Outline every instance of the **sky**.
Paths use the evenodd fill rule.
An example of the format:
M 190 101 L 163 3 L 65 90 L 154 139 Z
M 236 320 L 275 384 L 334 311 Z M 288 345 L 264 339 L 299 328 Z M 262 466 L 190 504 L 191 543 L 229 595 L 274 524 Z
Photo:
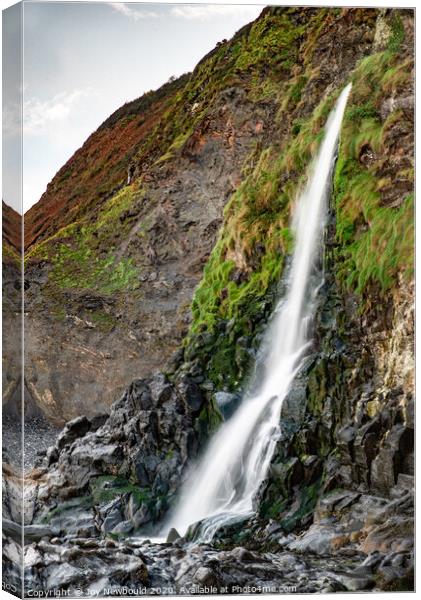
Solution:
M 25 211 L 39 199 L 56 172 L 110 114 L 124 103 L 160 86 L 170 78 L 192 70 L 199 60 L 221 40 L 232 36 L 238 29 L 258 16 L 265 5 L 164 4 L 66 2 L 24 2 L 24 33 L 23 88 L 20 83 L 19 54 L 16 41 L 20 17 L 16 7 L 4 12 L 3 57 L 3 95 L 4 114 L 3 137 L 6 150 L 3 154 L 4 167 L 3 198 L 7 203 L 17 207 L 19 191 L 12 179 L 18 166 L 20 120 L 19 97 L 23 95 L 23 129 L 24 133 L 23 162 L 23 207 Z

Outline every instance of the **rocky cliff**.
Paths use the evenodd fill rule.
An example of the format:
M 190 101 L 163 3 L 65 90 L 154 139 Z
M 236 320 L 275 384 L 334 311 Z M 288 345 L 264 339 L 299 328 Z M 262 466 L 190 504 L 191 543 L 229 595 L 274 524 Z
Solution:
M 51 421 L 60 422 L 75 416 L 28 477 L 28 541 L 31 545 L 27 585 L 52 589 L 60 583 L 71 590 L 82 581 L 86 589 L 120 584 L 156 586 L 214 585 L 232 592 L 238 584 L 275 585 L 280 579 L 300 582 L 300 591 L 413 589 L 413 12 L 404 10 L 266 8 L 260 17 L 203 59 L 192 73 L 117 111 L 58 174 L 28 218 L 27 276 L 27 387 L 33 402 Z M 138 532 L 151 533 L 173 502 L 188 463 L 221 419 L 221 396 L 234 407 L 243 389 L 276 298 L 282 293 L 282 276 L 293 242 L 289 224 L 296 196 L 322 137 L 325 121 L 342 87 L 353 82 L 333 176 L 329 224 L 326 231 L 325 282 L 320 292 L 312 351 L 283 405 L 282 432 L 268 477 L 256 500 L 256 516 L 241 527 L 220 531 L 215 544 L 189 552 L 183 540 L 173 538 L 167 547 L 136 541 Z M 123 573 L 114 558 L 130 556 L 130 568 Z M 135 378 L 121 397 L 109 408 L 118 391 Z M 13 524 L 7 553 L 14 556 Z
M 131 380 L 160 368 L 179 346 L 189 327 L 191 299 L 220 228 L 225 204 L 241 180 L 243 167 L 257 146 L 267 144 L 276 108 L 275 100 L 257 92 L 256 67 L 235 68 L 236 60 L 231 54 L 232 42 L 222 46 L 200 64 L 194 72 L 124 107 L 111 116 L 54 178 L 41 200 L 25 217 L 27 248 L 26 274 L 29 285 L 27 292 L 27 384 L 34 401 L 51 420 L 61 422 L 80 414 L 92 415 L 105 410 Z M 246 31 L 239 35 L 239 41 L 246 37 Z
M 278 13 L 268 9 L 254 26 L 248 26 L 201 61 L 193 73 L 127 105 L 112 115 L 59 172 L 40 201 L 25 217 L 27 248 L 27 385 L 32 399 L 50 419 L 60 423 L 75 416 L 106 411 L 113 400 L 132 379 L 163 367 L 186 336 L 204 330 L 208 336 L 225 322 L 235 321 L 234 330 L 213 344 L 209 369 L 213 382 L 234 388 L 247 369 L 247 337 L 254 337 L 245 321 L 253 328 L 268 301 L 268 289 L 279 277 L 290 242 L 288 223 L 296 186 L 320 137 L 318 133 L 340 87 L 363 56 L 376 56 L 379 64 L 361 64 L 354 77 L 366 82 L 377 69 L 387 80 L 370 82 L 375 91 L 363 90 L 354 94 L 355 111 L 349 126 L 358 129 L 352 159 L 361 165 L 359 151 L 367 168 L 376 148 L 388 136 L 399 137 L 398 113 L 411 111 L 411 93 L 394 102 L 411 67 L 399 52 L 381 48 L 393 24 L 378 26 L 376 10 L 347 13 L 331 10 Z M 358 175 L 356 183 L 394 201 L 394 195 L 410 196 L 411 167 L 403 155 L 399 165 L 383 164 L 380 172 L 368 180 L 375 166 Z M 352 250 L 350 273 L 360 270 L 367 279 L 372 265 L 362 265 L 374 241 L 368 233 Z M 343 211 L 344 236 L 358 219 L 356 198 Z M 400 172 L 398 185 L 391 185 L 390 170 Z M 410 207 L 410 200 L 401 208 L 403 222 Z M 236 373 L 234 349 L 243 365 Z M 383 225 L 382 213 L 375 229 L 377 238 Z M 381 278 L 394 267 L 385 263 Z M 204 278 L 190 302 L 205 269 Z M 345 169 L 354 168 L 347 158 Z M 376 191 L 377 179 L 384 187 Z M 385 254 L 394 256 L 393 246 Z M 397 40 L 401 31 L 391 33 Z M 221 230 L 225 206 L 225 224 Z

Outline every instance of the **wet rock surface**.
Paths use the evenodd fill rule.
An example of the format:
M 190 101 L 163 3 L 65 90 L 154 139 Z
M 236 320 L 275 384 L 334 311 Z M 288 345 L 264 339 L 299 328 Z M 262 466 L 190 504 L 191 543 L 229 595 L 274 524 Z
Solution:
M 78 536 L 83 529 L 123 535 L 160 519 L 168 508 L 184 474 L 187 463 L 196 455 L 203 431 L 195 426 L 195 418 L 199 416 L 205 402 L 204 392 L 194 381 L 185 375 L 173 383 L 161 373 L 149 378 L 134 381 L 119 400 L 114 403 L 108 417 L 90 419 L 79 417 L 69 422 L 43 456 L 38 457 L 35 470 L 28 474 L 28 479 L 36 478 L 35 520 L 42 523 L 46 519 L 63 530 L 75 528 Z M 85 497 L 87 501 L 80 504 L 78 498 Z
M 374 582 L 370 577 L 353 574 L 353 560 L 347 560 L 344 572 L 338 570 L 337 562 L 330 560 L 322 561 L 316 557 L 304 559 L 288 552 L 257 553 L 240 547 L 225 551 L 219 551 L 207 546 L 188 546 L 167 544 L 159 545 L 131 537 L 122 544 L 117 542 L 91 542 L 76 546 L 71 544 L 43 543 L 27 548 L 26 559 L 29 589 L 44 589 L 50 591 L 63 587 L 71 594 L 79 591 L 88 595 L 93 588 L 103 593 L 110 589 L 119 590 L 125 596 L 124 589 L 139 590 L 144 594 L 239 593 L 282 592 L 318 592 L 374 588 Z M 47 562 L 43 569 L 43 577 L 37 577 L 36 573 L 47 555 Z
M 127 535 L 121 540 L 111 537 L 46 534 L 42 540 L 28 544 L 25 549 L 25 579 L 27 591 L 42 590 L 51 592 L 61 588 L 71 594 L 90 595 L 94 589 L 106 594 L 111 590 L 122 595 L 144 594 L 239 593 L 268 593 L 362 591 L 385 589 L 405 590 L 411 589 L 413 574 L 413 560 L 408 550 L 372 549 L 367 554 L 361 550 L 361 543 L 349 541 L 343 545 L 331 543 L 338 538 L 338 527 L 331 527 L 330 543 L 326 544 L 326 525 L 318 524 L 300 536 L 290 535 L 287 540 L 282 533 L 272 534 L 266 540 L 267 550 L 262 549 L 262 541 L 245 546 L 233 544 L 228 548 L 189 544 L 180 539 L 164 543 L 152 542 L 141 537 Z M 18 553 L 16 541 L 8 539 L 5 550 L 8 557 Z M 319 543 L 313 544 L 318 537 Z
M 287 533 L 301 528 L 305 531 L 287 546 L 291 550 L 325 555 L 334 548 L 345 547 L 359 539 L 359 550 L 368 555 L 379 551 L 386 562 L 396 552 L 405 554 L 408 573 L 412 568 L 413 553 L 414 427 L 413 415 L 414 407 L 414 362 L 412 354 L 414 297 L 412 285 L 402 281 L 399 289 L 382 304 L 374 304 L 361 316 L 355 311 L 356 301 L 350 294 L 344 295 L 337 284 L 334 242 L 334 214 L 327 232 L 326 273 L 325 282 L 319 292 L 319 307 L 316 319 L 314 350 L 298 375 L 283 405 L 280 437 L 268 477 L 259 494 L 259 514 L 265 518 L 271 518 Z M 384 574 L 381 578 L 386 590 L 392 579 Z M 395 575 L 397 585 L 402 576 Z
M 193 426 L 180 437 L 175 419 L 182 414 L 185 424 L 192 406 L 197 410 L 197 389 L 183 377 L 182 385 L 171 383 L 161 374 L 149 379 L 136 381 L 113 407 L 109 417 L 97 430 L 85 417 L 69 422 L 39 467 L 30 472 L 26 483 L 25 522 L 25 585 L 28 590 L 54 591 L 60 588 L 70 594 L 89 595 L 95 592 L 117 594 L 268 593 L 360 591 L 413 589 L 413 482 L 410 476 L 400 476 L 387 497 L 343 488 L 319 493 L 302 531 L 289 527 L 286 518 L 272 519 L 257 514 L 246 522 L 220 529 L 212 545 L 188 542 L 173 529 L 165 542 L 148 541 L 162 529 L 159 520 L 165 513 L 173 493 L 178 488 L 182 471 L 190 452 L 186 436 L 194 438 L 193 453 L 198 442 Z M 19 514 L 9 512 L 5 530 L 5 577 L 17 584 L 19 580 L 20 539 Z M 275 475 L 297 486 L 304 472 L 298 468 L 298 459 L 290 459 L 285 470 L 274 469 Z M 4 499 L 9 508 L 17 505 L 11 487 L 6 487 Z M 140 426 L 149 443 L 146 447 L 136 433 Z M 152 453 L 158 435 L 162 445 Z M 195 400 L 188 403 L 183 394 L 191 394 Z M 158 454 L 165 449 L 166 458 Z

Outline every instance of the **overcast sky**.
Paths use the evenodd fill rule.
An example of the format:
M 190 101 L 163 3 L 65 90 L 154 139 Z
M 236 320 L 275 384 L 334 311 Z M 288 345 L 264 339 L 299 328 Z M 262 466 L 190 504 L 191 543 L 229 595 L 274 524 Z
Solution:
M 114 3 L 26 2 L 24 8 L 24 211 L 37 201 L 56 172 L 93 131 L 116 109 L 125 102 L 165 83 L 169 78 L 192 70 L 197 62 L 221 40 L 230 37 L 241 27 L 258 16 L 264 5 L 211 5 Z M 4 71 L 8 92 L 4 94 L 5 112 L 4 133 L 6 143 L 16 147 L 19 129 L 16 109 L 19 63 L 10 61 L 9 68 Z M 4 48 L 16 32 L 16 11 L 5 24 Z M 5 179 L 3 197 L 6 202 L 16 206 L 12 196 L 16 190 Z M 13 168 L 5 155 L 5 168 Z M 9 152 L 9 159 L 11 164 L 13 154 Z M 13 33 L 8 36 L 8 25 Z

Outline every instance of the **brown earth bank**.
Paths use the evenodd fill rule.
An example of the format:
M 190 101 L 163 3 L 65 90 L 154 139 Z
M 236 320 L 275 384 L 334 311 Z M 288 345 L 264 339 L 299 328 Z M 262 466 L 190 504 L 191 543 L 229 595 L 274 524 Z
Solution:
M 25 519 L 26 589 L 98 591 L 127 588 L 184 593 L 194 585 L 235 593 L 235 586 L 279 588 L 280 580 L 303 591 L 413 590 L 413 453 L 414 449 L 413 350 L 413 15 L 411 11 L 356 9 L 270 9 L 231 40 L 218 46 L 174 91 L 171 105 L 149 138 L 143 138 L 127 164 L 130 183 L 105 200 L 78 214 L 77 221 L 41 235 L 27 251 L 27 360 L 26 385 L 32 404 L 54 423 L 73 418 L 26 476 L 24 515 L 18 509 L 19 484 L 8 470 L 3 498 L 6 521 L 5 576 L 19 586 L 19 519 Z M 282 435 L 255 503 L 255 515 L 247 521 L 219 531 L 212 545 L 194 544 L 195 528 L 183 539 L 174 531 L 165 543 L 150 542 L 174 502 L 189 465 L 223 417 L 227 404 L 235 410 L 275 301 L 282 292 L 282 270 L 291 250 L 288 226 L 295 197 L 320 140 L 324 123 L 338 93 L 349 80 L 353 82 L 334 171 L 324 261 L 325 281 L 319 293 L 312 348 L 285 401 L 281 418 Z
M 214 100 L 211 114 L 195 131 L 196 142 L 179 156 L 147 171 L 149 181 L 139 191 L 134 190 L 132 203 L 118 216 L 112 238 L 115 256 L 127 260 L 135 257 L 137 271 L 134 276 L 134 290 L 124 289 L 106 293 L 96 289 L 63 286 L 59 292 L 49 283 L 49 261 L 29 261 L 25 275 L 30 284 L 26 294 L 28 315 L 25 327 L 27 360 L 27 385 L 35 401 L 52 421 L 67 420 L 79 414 L 91 415 L 106 410 L 119 392 L 133 377 L 145 375 L 164 365 L 166 360 L 179 346 L 188 329 L 191 299 L 215 240 L 221 223 L 223 207 L 239 180 L 243 162 L 258 138 L 264 138 L 263 130 L 256 135 L 257 125 L 270 126 L 271 105 L 257 106 L 247 100 L 241 88 L 232 88 Z M 97 216 L 96 212 L 89 217 L 88 222 L 95 222 Z M 50 314 L 60 304 L 60 315 Z M 53 244 L 63 244 L 63 239 L 57 238 Z M 95 252 L 107 252 L 100 247 Z

